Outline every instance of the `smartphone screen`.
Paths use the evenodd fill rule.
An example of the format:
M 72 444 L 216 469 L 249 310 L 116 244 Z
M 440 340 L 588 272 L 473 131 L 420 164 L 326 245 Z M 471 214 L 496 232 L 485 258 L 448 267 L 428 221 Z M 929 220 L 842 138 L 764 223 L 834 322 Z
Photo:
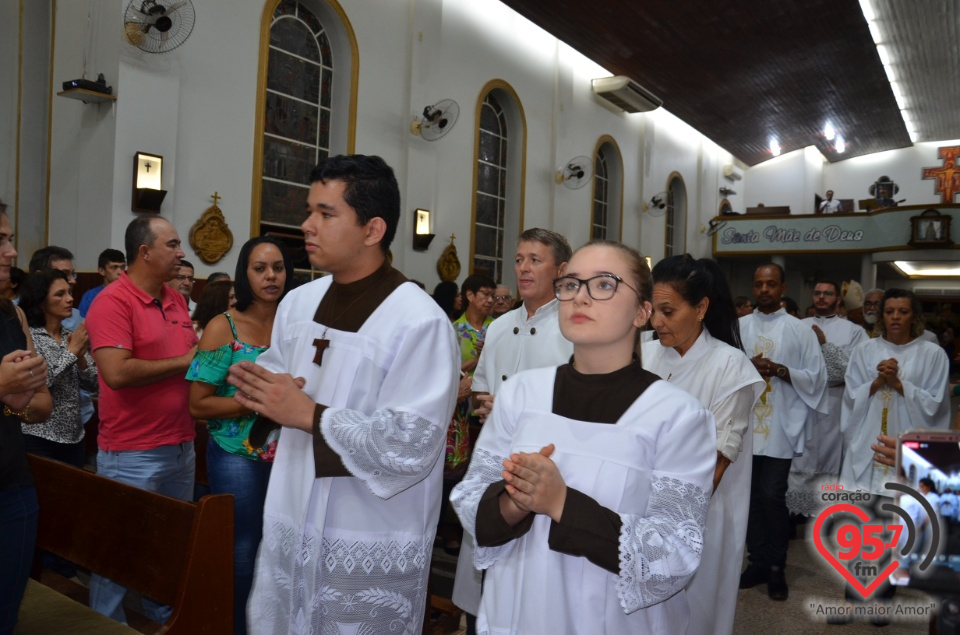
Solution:
M 897 584 L 911 584 L 911 578 L 928 574 L 941 577 L 952 574 L 960 585 L 960 431 L 912 432 L 902 435 L 898 441 L 897 468 L 901 483 L 917 491 L 935 512 L 938 537 L 934 541 L 934 523 L 915 496 L 902 492 L 897 499 L 898 506 L 912 516 L 916 527 L 914 545 L 907 555 L 897 554 L 903 567 L 892 576 Z M 927 558 L 932 549 L 936 553 L 926 570 L 922 574 L 918 568 Z

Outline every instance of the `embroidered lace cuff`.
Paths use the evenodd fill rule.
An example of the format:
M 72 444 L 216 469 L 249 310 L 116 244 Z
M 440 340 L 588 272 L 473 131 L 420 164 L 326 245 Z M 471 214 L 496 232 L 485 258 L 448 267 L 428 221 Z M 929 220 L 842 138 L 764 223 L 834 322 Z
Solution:
M 680 591 L 690 579 L 699 564 L 710 494 L 694 484 L 673 477 L 659 476 L 654 473 L 651 485 L 652 489 L 647 515 L 621 514 L 622 526 L 619 545 L 620 573 L 616 584 L 621 606 L 626 614 L 664 601 Z
M 324 440 L 338 455 L 352 475 L 363 480 L 376 496 L 387 499 L 418 483 L 428 476 L 438 460 L 446 439 L 446 424 L 442 426 L 410 413 L 386 409 L 376 411 L 370 417 L 356 410 L 327 408 L 320 424 Z

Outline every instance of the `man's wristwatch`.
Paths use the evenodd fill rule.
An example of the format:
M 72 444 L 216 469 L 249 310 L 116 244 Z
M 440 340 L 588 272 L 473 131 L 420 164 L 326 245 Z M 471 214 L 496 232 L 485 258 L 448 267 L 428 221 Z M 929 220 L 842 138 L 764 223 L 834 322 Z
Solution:
M 781 365 L 777 368 L 776 372 L 776 376 L 781 379 L 785 379 L 785 378 L 787 374 L 787 367 L 782 365 Z

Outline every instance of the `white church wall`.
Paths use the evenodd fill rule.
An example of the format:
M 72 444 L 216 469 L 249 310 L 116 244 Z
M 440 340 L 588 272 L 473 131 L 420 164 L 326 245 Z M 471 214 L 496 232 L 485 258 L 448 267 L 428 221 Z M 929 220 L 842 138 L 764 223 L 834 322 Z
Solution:
M 804 150 L 800 149 L 774 158 L 750 168 L 744 179 L 744 198 L 746 207 L 755 207 L 761 203 L 767 206 L 790 206 L 791 214 L 800 214 L 813 203 L 806 204 L 805 191 L 805 179 L 807 165 Z
M 906 199 L 901 205 L 922 205 L 939 203 L 941 199 L 935 190 L 935 181 L 921 179 L 923 168 L 943 166 L 943 161 L 938 156 L 938 147 L 960 146 L 960 139 L 932 142 L 918 142 L 911 147 L 854 158 L 827 165 L 824 170 L 824 182 L 827 189 L 834 189 L 836 198 L 870 199 L 868 188 L 881 176 L 888 176 L 899 185 L 899 193 L 893 197 L 897 200 Z
M 50 155 L 49 217 L 48 234 L 49 243 L 65 247 L 74 253 L 78 270 L 96 270 L 96 256 L 105 246 L 122 246 L 122 233 L 118 243 L 113 218 L 115 145 L 117 133 L 117 103 L 85 104 L 80 101 L 54 96 L 52 100 Z M 58 2 L 56 6 L 54 55 L 52 87 L 54 93 L 59 92 L 62 82 L 82 77 L 84 58 L 87 62 L 87 79 L 96 79 L 97 73 L 103 73 L 119 99 L 123 98 L 119 77 L 120 24 L 118 3 L 110 0 L 92 0 L 88 2 Z M 132 156 L 129 165 L 132 174 Z
M 731 157 L 664 110 L 642 116 L 610 111 L 593 96 L 589 80 L 605 72 L 499 3 L 439 0 L 382 3 L 342 0 L 342 7 L 355 33 L 359 49 L 356 152 L 382 155 L 395 169 L 402 192 L 402 220 L 393 249 L 395 266 L 431 287 L 438 280 L 434 264 L 453 233 L 463 267 L 462 278 L 468 275 L 475 166 L 474 132 L 478 95 L 487 82 L 501 79 L 517 92 L 526 123 L 523 227 L 544 226 L 563 232 L 575 247 L 589 239 L 592 185 L 573 191 L 557 185 L 552 176 L 563 162 L 579 154 L 591 157 L 601 134 L 615 138 L 624 164 L 622 239 L 659 259 L 663 251 L 663 218 L 650 218 L 640 212 L 642 201 L 665 189 L 668 176 L 675 171 L 683 175 L 691 217 L 686 224 L 686 249 L 699 256 L 709 255 L 709 244 L 698 228 L 717 213 L 719 173 Z M 123 229 L 134 216 L 129 207 L 133 153 L 139 150 L 164 155 L 164 186 L 168 191 L 161 214 L 173 221 L 186 245 L 189 230 L 217 191 L 236 246 L 217 264 L 205 266 L 188 246 L 185 250 L 201 278 L 216 270 L 233 271 L 239 246 L 250 234 L 257 71 L 262 4 L 209 0 L 196 4 L 197 24 L 187 43 L 170 53 L 147 56 L 123 41 L 119 17 L 124 7 L 112 0 L 93 0 L 95 29 L 91 40 L 95 71 L 103 70 L 119 98 L 115 108 L 54 98 L 50 239 L 75 251 L 80 270 L 95 270 L 96 256 L 105 246 L 122 247 Z M 410 122 L 424 107 L 446 97 L 456 100 L 462 109 L 455 129 L 432 143 L 409 134 Z M 57 28 L 54 82 L 79 75 L 78 62 L 88 39 L 81 30 Z M 412 211 L 419 206 L 432 210 L 435 240 L 425 254 L 411 250 Z M 86 4 L 59 2 L 58 25 L 86 22 Z M 515 227 L 507 230 L 504 245 L 508 273 L 515 242 Z
M 7 211 L 12 224 L 16 210 L 17 147 L 18 95 L 20 29 L 19 22 L 19 4 L 15 2 L 0 2 L 0 58 L 6 61 L 0 65 L 0 201 L 7 205 Z

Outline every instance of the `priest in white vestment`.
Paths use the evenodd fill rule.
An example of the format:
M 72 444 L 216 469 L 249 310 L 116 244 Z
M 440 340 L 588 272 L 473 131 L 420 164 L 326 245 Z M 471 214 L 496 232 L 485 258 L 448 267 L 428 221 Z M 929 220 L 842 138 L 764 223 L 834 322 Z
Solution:
M 920 428 L 948 429 L 950 425 L 949 359 L 941 347 L 922 339 L 923 321 L 919 303 L 912 292 L 900 289 L 888 289 L 881 303 L 879 328 L 881 335 L 857 347 L 852 354 L 845 379 L 841 424 L 844 441 L 844 456 L 841 471 L 841 481 L 845 488 L 890 497 L 885 483 L 897 481 L 893 468 L 875 461 L 871 446 L 880 434 L 896 437 L 909 430 Z
M 717 429 L 717 462 L 700 566 L 686 588 L 690 612 L 689 634 L 730 635 L 733 631 L 738 591 L 738 584 L 747 528 L 752 467 L 752 433 L 749 426 L 752 408 L 765 384 L 742 350 L 736 312 L 725 275 L 711 258 L 695 260 L 687 254 L 661 260 L 653 269 L 653 315 L 650 321 L 660 339 L 642 344 L 642 364 L 646 369 L 697 398 L 715 417 Z M 711 335 L 711 329 L 722 336 L 722 340 Z
M 801 323 L 812 329 L 817 336 L 827 371 L 827 413 L 813 412 L 813 424 L 802 456 L 793 459 L 788 483 L 787 502 L 790 513 L 814 517 L 825 506 L 820 496 L 822 484 L 838 482 L 842 451 L 842 439 L 840 431 L 840 416 L 844 387 L 844 377 L 852 350 L 861 343 L 870 339 L 865 329 L 837 315 L 838 304 L 841 300 L 839 286 L 831 281 L 820 281 L 814 285 L 813 300 L 816 316 L 802 319 Z
M 740 318 L 740 329 L 745 351 L 765 381 L 763 392 L 754 407 L 751 422 L 753 429 L 753 471 L 751 487 L 751 504 L 747 536 L 749 565 L 740 578 L 740 588 L 749 588 L 766 582 L 770 599 L 782 601 L 788 597 L 785 569 L 790 527 L 785 498 L 790 465 L 794 457 L 802 455 L 806 439 L 806 429 L 813 412 L 826 410 L 826 371 L 816 334 L 780 307 L 780 298 L 786 291 L 783 269 L 775 264 L 761 265 L 755 272 L 753 289 L 758 308 L 751 314 Z
M 270 349 L 254 365 L 245 362 L 231 368 L 231 382 L 238 387 L 237 402 L 283 426 L 266 498 L 263 535 L 248 612 L 251 633 L 337 634 L 354 633 L 420 635 L 425 608 L 432 547 L 439 514 L 442 480 L 442 456 L 457 391 L 459 352 L 449 320 L 430 297 L 385 262 L 386 250 L 396 230 L 399 214 L 399 191 L 392 171 L 380 158 L 355 156 L 328 158 L 313 170 L 307 204 L 309 215 L 302 225 L 308 254 L 314 267 L 333 273 L 290 292 L 278 309 Z

